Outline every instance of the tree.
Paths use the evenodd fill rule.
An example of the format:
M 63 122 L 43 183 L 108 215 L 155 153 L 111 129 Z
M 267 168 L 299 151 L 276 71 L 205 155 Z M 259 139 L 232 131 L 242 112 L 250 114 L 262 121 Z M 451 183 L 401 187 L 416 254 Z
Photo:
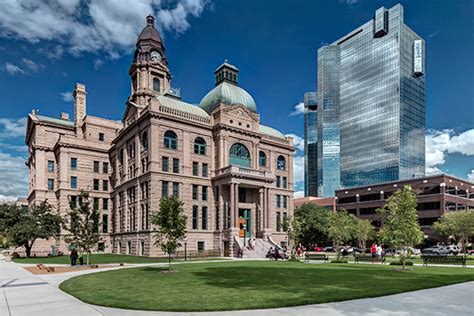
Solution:
M 185 237 L 186 233 L 186 222 L 187 218 L 184 214 L 183 205 L 182 201 L 175 197 L 163 197 L 160 201 L 160 208 L 159 212 L 154 213 L 152 219 L 152 223 L 157 226 L 154 235 L 156 239 L 155 245 L 159 245 L 164 252 L 168 254 L 169 264 L 168 271 L 171 271 L 171 256 L 181 244 Z
M 301 232 L 301 224 L 300 220 L 296 217 L 292 217 L 288 218 L 285 217 L 283 221 L 283 231 L 287 232 L 288 246 L 289 250 L 290 248 L 291 257 L 295 259 L 295 247 L 298 243 L 300 238 Z
M 370 221 L 369 220 L 361 219 L 356 219 L 356 225 L 354 231 L 354 238 L 358 239 L 359 248 L 365 251 L 366 247 L 366 244 L 367 240 L 372 238 L 374 234 L 374 228 Z
M 344 210 L 338 210 L 338 211 L 330 213 L 329 220 L 328 235 L 334 242 L 338 260 L 340 257 L 340 245 L 345 243 L 353 238 L 356 224 L 356 218 L 348 213 Z
M 329 219 L 330 211 L 324 207 L 313 205 L 315 204 L 306 203 L 296 209 L 294 213 L 294 217 L 300 224 L 299 241 L 308 248 L 315 244 L 323 244 L 328 242 L 327 233 L 328 228 L 329 224 Z
M 466 255 L 466 245 L 468 242 L 470 237 L 474 236 L 474 211 L 457 211 L 455 212 L 449 212 L 444 214 L 438 221 L 434 223 L 433 228 L 439 233 L 444 236 L 454 236 L 461 241 L 462 246 L 462 250 Z
M 69 219 L 65 220 L 64 228 L 71 234 L 65 237 L 66 242 L 75 244 L 81 250 L 86 253 L 86 264 L 89 265 L 89 255 L 92 249 L 100 240 L 99 225 L 100 213 L 97 205 L 91 206 L 89 199 L 89 193 L 81 190 L 78 196 L 78 206 L 74 205 L 71 200 L 70 206 Z
M 386 203 L 383 208 L 378 210 L 382 217 L 386 219 L 380 232 L 380 236 L 383 242 L 397 249 L 401 250 L 401 254 L 400 259 L 403 265 L 403 269 L 405 269 L 405 261 L 407 253 L 407 248 L 423 242 L 423 232 L 421 231 L 416 210 L 417 202 L 415 194 L 410 186 L 404 186 L 403 190 L 397 190 L 393 195 L 388 198 Z
M 11 244 L 24 247 L 27 257 L 31 257 L 31 250 L 34 244 L 37 239 L 48 239 L 59 235 L 62 221 L 60 216 L 53 213 L 52 206 L 45 201 L 30 207 L 27 211 L 14 204 L 5 203 L 0 205 L 0 231 L 7 239 Z

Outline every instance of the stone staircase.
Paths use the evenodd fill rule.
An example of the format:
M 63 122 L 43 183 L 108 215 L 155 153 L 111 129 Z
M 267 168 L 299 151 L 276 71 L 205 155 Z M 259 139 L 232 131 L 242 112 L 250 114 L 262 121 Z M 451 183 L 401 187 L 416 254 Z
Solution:
M 256 238 L 255 241 L 255 245 L 254 249 L 250 249 L 248 246 L 248 238 L 246 238 L 246 245 L 244 248 L 244 239 L 242 238 L 238 238 L 238 246 L 244 249 L 243 254 L 243 258 L 256 259 L 263 259 L 272 245 L 271 243 L 261 238 Z

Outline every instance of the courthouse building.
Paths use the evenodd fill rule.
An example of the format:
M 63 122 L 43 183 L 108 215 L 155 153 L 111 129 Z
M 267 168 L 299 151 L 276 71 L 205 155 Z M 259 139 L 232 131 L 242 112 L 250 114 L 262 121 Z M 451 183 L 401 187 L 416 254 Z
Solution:
M 187 224 L 187 248 L 192 251 L 211 251 L 234 257 L 242 244 L 241 237 L 255 237 L 265 243 L 274 244 L 286 242 L 282 224 L 293 212 L 293 146 L 291 138 L 272 128 L 261 124 L 253 97 L 238 85 L 238 68 L 226 61 L 215 70 L 215 87 L 205 95 L 198 106 L 183 101 L 176 89 L 171 88 L 171 75 L 162 39 L 154 24 L 154 17 L 148 16 L 146 26 L 138 37 L 135 53 L 129 71 L 131 79 L 131 93 L 128 99 L 121 123 L 88 115 L 86 111 L 86 87 L 76 83 L 74 94 L 74 121 L 63 113 L 60 118 L 45 117 L 34 111 L 29 115 L 26 139 L 29 150 L 28 166 L 30 171 L 29 205 L 46 199 L 63 215 L 69 211 L 69 200 L 74 202 L 80 190 L 89 191 L 94 203 L 102 211 L 101 226 L 102 240 L 98 247 L 108 252 L 150 256 L 164 255 L 153 243 L 151 217 L 153 212 L 158 212 L 160 199 L 167 196 L 177 196 L 183 201 Z M 62 241 L 58 246 L 63 249 L 66 245 Z

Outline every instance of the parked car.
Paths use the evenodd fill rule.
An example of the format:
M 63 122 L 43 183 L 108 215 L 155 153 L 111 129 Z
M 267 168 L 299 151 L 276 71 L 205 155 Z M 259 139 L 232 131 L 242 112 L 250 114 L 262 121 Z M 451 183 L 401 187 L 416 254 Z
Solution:
M 449 250 L 446 247 L 438 245 L 434 245 L 434 246 L 429 247 L 422 250 L 422 254 L 442 255 L 447 255 L 449 254 Z
M 397 253 L 396 249 L 392 248 L 388 248 L 384 250 L 385 255 L 392 256 L 393 256 Z
M 352 253 L 357 254 L 358 254 L 362 253 L 362 249 L 361 249 L 357 247 L 352 247 L 352 251 L 353 249 Z
M 329 247 L 326 247 L 322 250 L 325 252 L 334 252 L 335 250 L 336 249 L 332 246 L 327 246 Z
M 454 245 L 449 245 L 445 247 L 449 254 L 456 255 L 461 252 L 460 251 L 460 250 L 458 246 Z
M 474 249 L 471 249 L 466 252 L 470 255 L 474 255 Z
M 320 247 L 313 247 L 313 251 L 320 252 L 324 251 L 324 248 Z

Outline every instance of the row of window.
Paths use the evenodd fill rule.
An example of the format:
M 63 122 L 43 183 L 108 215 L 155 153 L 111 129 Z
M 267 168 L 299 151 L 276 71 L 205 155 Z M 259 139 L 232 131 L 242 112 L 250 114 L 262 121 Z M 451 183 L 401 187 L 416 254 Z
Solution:
M 102 198 L 102 209 L 104 210 L 108 210 L 109 199 L 107 198 Z M 100 198 L 95 197 L 94 199 L 93 197 L 93 207 L 97 209 L 99 209 L 99 204 Z
M 102 233 L 108 233 L 108 214 L 102 214 Z M 77 196 L 71 195 L 70 197 L 69 195 L 70 202 L 70 206 L 74 208 L 76 208 L 78 204 L 78 200 Z M 103 208 L 104 210 L 109 207 L 108 206 L 108 199 L 103 199 Z M 94 207 L 98 207 L 99 200 L 98 198 L 94 198 Z
M 201 229 L 203 230 L 207 230 L 208 228 L 208 208 L 207 206 L 203 206 L 201 210 Z M 198 228 L 199 218 L 199 208 L 197 205 L 193 205 L 192 220 L 192 229 L 195 230 L 200 229 Z
M 201 186 L 201 200 L 203 201 L 207 201 L 208 199 L 208 187 L 206 186 Z M 199 185 L 194 185 L 193 183 L 192 188 L 192 199 L 194 200 L 198 200 L 199 194 Z
M 172 196 L 178 198 L 179 198 L 180 192 L 179 185 L 181 185 L 177 182 L 172 182 Z M 166 181 L 162 181 L 162 197 L 168 197 L 169 195 L 169 186 L 170 182 Z
M 288 219 L 287 214 L 286 212 L 283 212 L 283 218 L 282 220 L 281 213 L 282 212 L 278 212 L 280 211 L 276 212 L 276 230 L 277 232 L 281 232 L 283 228 L 283 224 L 286 223 L 287 223 Z
M 287 208 L 288 200 L 288 196 L 284 195 L 281 195 L 277 194 L 276 197 L 276 207 L 279 208 Z
M 93 170 L 95 173 L 99 173 L 100 171 L 100 162 L 98 161 L 94 161 L 93 164 Z M 102 165 L 102 173 L 106 174 L 108 173 L 108 169 L 109 165 L 108 162 L 103 162 Z
M 287 178 L 286 176 L 280 177 L 282 176 L 277 176 L 276 179 L 276 187 L 278 188 L 282 187 L 280 188 L 285 188 L 286 190 L 287 186 Z
M 165 132 L 164 137 L 164 144 L 165 148 L 176 150 L 178 147 L 178 138 L 176 133 L 170 130 Z M 194 141 L 194 153 L 200 155 L 206 155 L 206 144 L 205 140 L 201 137 L 196 137 Z
M 77 189 L 77 177 L 75 176 L 71 176 L 70 179 L 70 188 L 73 189 Z M 93 190 L 98 191 L 100 190 L 100 180 L 98 179 L 93 179 Z M 54 179 L 48 179 L 48 190 L 54 190 Z M 108 191 L 108 180 L 102 180 L 102 191 Z

